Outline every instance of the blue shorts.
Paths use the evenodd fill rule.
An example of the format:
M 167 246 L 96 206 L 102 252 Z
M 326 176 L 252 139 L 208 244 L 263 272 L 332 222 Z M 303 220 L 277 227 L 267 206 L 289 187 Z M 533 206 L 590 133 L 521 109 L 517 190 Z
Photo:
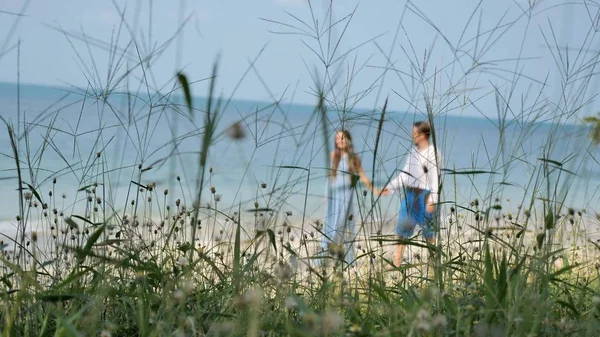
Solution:
M 419 225 L 422 229 L 422 234 L 425 239 L 431 239 L 435 236 L 433 223 L 434 217 L 434 213 L 428 213 L 426 209 L 426 199 L 429 195 L 429 191 L 424 190 L 419 193 L 412 189 L 407 189 L 402 191 L 405 197 L 401 199 L 400 211 L 396 228 L 396 234 L 402 238 L 408 238 L 412 237 L 416 226 Z

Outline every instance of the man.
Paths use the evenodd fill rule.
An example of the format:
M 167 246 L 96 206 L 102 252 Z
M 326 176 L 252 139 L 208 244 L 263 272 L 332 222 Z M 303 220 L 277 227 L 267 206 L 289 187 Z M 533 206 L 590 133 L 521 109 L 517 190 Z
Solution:
M 436 208 L 439 198 L 439 186 L 441 171 L 441 153 L 430 143 L 431 129 L 429 123 L 422 121 L 414 123 L 412 136 L 414 144 L 408 155 L 404 168 L 399 175 L 380 191 L 376 190 L 374 193 L 387 195 L 392 192 L 404 193 L 404 198 L 401 203 L 399 216 L 396 228 L 396 234 L 402 239 L 409 239 L 412 235 L 417 224 L 421 227 L 423 236 L 430 244 L 435 244 L 435 235 L 433 225 Z M 401 263 L 404 249 L 404 244 L 398 244 L 394 260 L 394 267 L 398 267 Z

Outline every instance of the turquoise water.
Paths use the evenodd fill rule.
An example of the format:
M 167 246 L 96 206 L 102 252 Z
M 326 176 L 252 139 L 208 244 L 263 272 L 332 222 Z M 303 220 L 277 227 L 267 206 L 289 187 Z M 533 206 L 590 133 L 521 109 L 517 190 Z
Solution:
M 107 186 L 105 199 L 116 209 L 123 209 L 137 189 L 131 182 L 156 183 L 157 197 L 162 200 L 164 189 L 169 188 L 168 200 L 172 205 L 177 198 L 192 200 L 199 170 L 198 159 L 204 122 L 204 112 L 196 111 L 193 118 L 178 97 L 149 97 L 142 92 L 137 96 L 115 93 L 108 97 L 84 97 L 80 91 L 38 86 L 22 86 L 17 101 L 17 85 L 0 83 L 0 115 L 14 125 L 19 137 L 18 143 L 23 180 L 35 187 L 45 202 L 51 199 L 48 193 L 52 191 L 58 208 L 66 214 L 81 214 L 85 205 L 85 192 L 78 189 L 98 182 Z M 350 131 L 368 177 L 374 175 L 375 185 L 380 186 L 400 169 L 410 146 L 410 127 L 421 115 L 390 111 L 386 116 L 375 161 L 374 149 L 380 112 L 360 111 L 344 114 L 329 110 L 326 115 L 327 140 L 324 136 L 321 115 L 311 106 L 232 100 L 218 117 L 216 137 L 208 155 L 208 166 L 212 167 L 212 174 L 207 173 L 202 203 L 208 202 L 211 195 L 209 187 L 213 185 L 220 196 L 219 209 L 224 211 L 253 208 L 256 200 L 262 206 L 292 213 L 298 220 L 304 212 L 308 219 L 322 218 L 325 167 L 328 156 L 325 145 L 333 146 L 333 131 L 342 125 Z M 515 208 L 534 188 L 528 185 L 536 178 L 544 158 L 565 163 L 562 170 L 555 170 L 550 176 L 553 187 L 558 177 L 561 184 L 559 194 L 568 191 L 567 206 L 597 212 L 600 169 L 596 161 L 598 149 L 590 146 L 585 127 L 568 124 L 558 125 L 528 121 L 512 121 L 501 136 L 497 119 L 470 118 L 441 114 L 436 117 L 436 138 L 446 169 L 496 172 L 473 175 L 444 174 L 443 201 L 455 201 L 466 206 L 474 198 L 490 203 L 490 198 L 511 199 L 510 206 Z M 13 225 L 18 212 L 17 175 L 8 133 L 2 122 L 0 160 L 0 220 L 4 227 Z M 378 216 L 393 217 L 398 207 L 397 197 L 387 197 L 377 204 Z M 228 128 L 239 121 L 245 138 L 233 139 Z M 195 99 L 194 106 L 205 109 L 205 99 Z M 145 170 L 139 179 L 139 165 Z M 175 179 L 181 177 L 181 187 Z

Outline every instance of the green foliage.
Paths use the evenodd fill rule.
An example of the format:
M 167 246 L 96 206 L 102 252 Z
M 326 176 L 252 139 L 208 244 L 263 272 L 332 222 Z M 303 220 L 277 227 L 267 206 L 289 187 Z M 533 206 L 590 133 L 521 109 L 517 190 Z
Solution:
M 570 187 L 566 178 L 554 178 L 553 172 L 566 172 L 566 160 L 549 159 L 556 140 L 552 131 L 537 163 L 527 163 L 533 171 L 519 208 L 493 201 L 517 161 L 519 146 L 543 116 L 512 108 L 495 85 L 492 90 L 497 99 L 499 150 L 487 168 L 444 169 L 448 178 L 489 176 L 487 189 L 472 188 L 489 203 L 484 207 L 477 198 L 467 205 L 451 199 L 443 202 L 452 208 L 447 222 L 434 224 L 439 228 L 446 227 L 435 245 L 412 239 L 400 240 L 386 236 L 381 227 L 367 230 L 366 225 L 378 211 L 377 198 L 365 199 L 361 210 L 357 257 L 353 266 L 346 265 L 342 245 L 331 244 L 327 252 L 316 252 L 323 227 L 307 220 L 309 214 L 294 215 L 282 208 L 289 193 L 264 205 L 255 200 L 254 208 L 222 209 L 214 186 L 206 198 L 207 173 L 210 179 L 209 152 L 220 137 L 217 126 L 230 101 L 215 98 L 218 63 L 213 64 L 203 122 L 193 134 L 199 142 L 194 179 L 176 178 L 180 193 L 165 188 L 163 201 L 157 195 L 152 168 L 178 159 L 177 147 L 181 139 L 174 135 L 170 157 L 147 165 L 145 150 L 140 150 L 142 163 L 120 169 L 132 174 L 126 205 L 115 205 L 106 197 L 114 194 L 101 151 L 83 155 L 93 159 L 77 169 L 52 139 L 57 115 L 47 126 L 38 152 L 30 150 L 30 132 L 19 133 L 4 117 L 17 176 L 19 236 L 0 243 L 0 324 L 2 336 L 435 336 L 595 336 L 600 334 L 600 283 L 595 262 L 599 245 L 583 248 L 579 240 L 574 249 L 556 248 L 558 238 L 568 224 L 575 229 L 589 224 L 585 216 L 561 213 L 561 186 Z M 269 21 L 315 41 L 316 47 L 306 44 L 324 66 L 324 76 L 313 75 L 316 106 L 311 118 L 321 121 L 317 129 L 302 131 L 312 138 L 319 134 L 326 140 L 330 135 L 330 115 L 337 112 L 344 121 L 352 121 L 353 96 L 349 95 L 353 75 L 342 85 L 343 99 L 335 94 L 339 83 L 331 72 L 350 52 L 341 53 L 338 47 L 355 12 L 334 23 L 328 10 L 324 26 L 314 19 L 312 25 L 289 13 L 298 27 L 283 22 Z M 57 185 L 56 180 L 49 189 L 37 177 L 45 148 L 54 149 L 81 186 L 76 192 L 85 195 L 72 202 L 85 204 L 85 214 L 45 214 L 57 205 L 46 206 L 43 197 Z M 476 105 L 456 90 L 468 82 L 453 84 L 448 93 L 436 93 L 435 81 L 448 75 L 428 72 L 429 54 L 423 60 L 411 59 L 413 92 L 423 91 L 426 118 L 431 122 L 456 101 L 467 102 L 460 109 L 472 108 Z M 147 92 L 151 86 L 147 76 L 152 58 L 164 52 L 162 48 L 143 58 L 137 49 L 137 58 L 111 45 L 111 65 L 105 89 L 85 96 L 101 106 L 116 88 L 132 78 L 134 69 L 142 71 Z M 394 270 L 386 270 L 387 252 L 400 242 L 410 250 L 435 255 L 430 259 L 413 254 L 411 261 Z M 373 113 L 376 126 L 372 168 L 374 172 L 384 146 L 384 125 L 390 116 L 387 97 L 380 112 Z M 192 79 L 178 71 L 174 91 L 181 90 L 189 124 L 196 123 Z M 153 132 L 149 116 L 143 127 L 126 131 L 140 149 L 148 149 Z M 311 168 L 274 164 L 277 182 L 283 169 L 311 177 Z M 30 229 L 35 219 L 42 219 L 46 242 L 36 239 Z M 590 117 L 584 121 L 593 125 L 592 140 L 600 144 L 600 118 Z M 511 149 L 506 128 L 513 121 L 521 128 Z M 323 41 L 335 26 L 345 23 L 340 40 Z M 274 186 L 273 190 L 295 190 L 299 182 L 291 179 L 286 184 Z M 474 58 L 465 76 L 486 63 Z M 117 77 L 121 59 L 129 59 L 126 73 Z M 361 97 L 383 82 L 382 76 L 357 96 Z M 319 146 L 329 164 L 330 143 Z M 460 228 L 473 229 L 472 238 L 461 237 Z M 490 226 L 505 218 L 506 231 Z M 435 144 L 445 141 L 434 129 L 432 137 Z M 239 131 L 230 139 L 243 142 L 245 135 Z M 103 144 L 103 128 L 98 128 L 97 144 Z M 351 185 L 358 190 L 361 180 L 353 175 Z M 77 130 L 73 133 L 73 158 L 77 147 Z M 161 223 L 151 222 L 158 209 Z M 166 199 L 175 193 L 179 199 L 173 203 Z M 145 108 L 150 111 L 158 108 L 151 102 Z M 419 99 L 404 98 L 416 106 Z M 30 172 L 29 182 L 25 182 L 24 171 Z M 494 44 L 490 34 L 484 45 Z M 531 111 L 542 111 L 546 108 L 531 107 Z M 466 191 L 472 186 L 454 186 Z

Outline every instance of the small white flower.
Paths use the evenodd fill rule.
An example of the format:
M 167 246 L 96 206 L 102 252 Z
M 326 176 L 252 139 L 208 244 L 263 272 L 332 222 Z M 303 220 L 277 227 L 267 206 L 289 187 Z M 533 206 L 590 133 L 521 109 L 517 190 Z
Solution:
M 361 332 L 362 328 L 357 324 L 354 324 L 350 327 L 349 331 L 352 333 L 357 333 Z
M 417 322 L 416 326 L 418 330 L 422 332 L 426 332 L 430 331 L 431 327 L 431 324 L 427 321 L 424 320 Z
M 447 323 L 447 320 L 445 316 L 443 315 L 438 315 L 434 317 L 433 322 L 434 327 L 438 329 L 442 329 L 446 327 Z
M 343 318 L 337 312 L 333 311 L 328 311 L 323 315 L 322 320 L 322 327 L 325 334 L 329 334 L 337 332 L 341 327 L 343 323 Z
M 112 333 L 108 330 L 105 329 L 101 331 L 99 336 L 102 337 L 112 337 Z
M 287 297 L 285 301 L 285 305 L 286 309 L 291 310 L 295 308 L 298 305 L 296 301 L 293 297 Z
M 182 283 L 182 290 L 188 295 L 190 295 L 195 290 L 195 286 L 194 283 L 189 280 L 187 280 Z
M 176 290 L 175 290 L 173 294 L 173 298 L 177 303 L 181 303 L 185 298 L 186 295 L 182 290 L 178 289 Z
M 290 279 L 293 275 L 293 272 L 291 267 L 287 263 L 279 262 L 275 268 L 275 274 L 278 279 L 282 281 L 286 281 Z
M 248 306 L 252 307 L 256 307 L 260 305 L 262 301 L 263 296 L 263 292 L 261 289 L 257 288 L 251 288 L 244 293 L 244 301 Z
M 429 314 L 427 310 L 423 308 L 422 308 L 417 312 L 416 317 L 416 319 L 420 321 L 423 321 L 428 319 L 429 318 Z

